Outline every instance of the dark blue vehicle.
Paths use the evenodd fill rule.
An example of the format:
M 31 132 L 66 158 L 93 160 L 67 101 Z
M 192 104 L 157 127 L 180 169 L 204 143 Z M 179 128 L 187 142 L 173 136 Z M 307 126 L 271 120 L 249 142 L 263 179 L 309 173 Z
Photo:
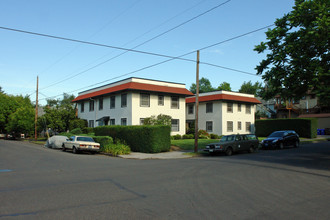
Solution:
M 286 130 L 282 131 L 276 131 L 274 132 L 261 142 L 262 148 L 265 149 L 275 149 L 277 148 L 282 149 L 285 147 L 291 146 L 295 147 L 299 147 L 300 142 L 299 137 L 299 136 L 295 131 L 289 130 Z

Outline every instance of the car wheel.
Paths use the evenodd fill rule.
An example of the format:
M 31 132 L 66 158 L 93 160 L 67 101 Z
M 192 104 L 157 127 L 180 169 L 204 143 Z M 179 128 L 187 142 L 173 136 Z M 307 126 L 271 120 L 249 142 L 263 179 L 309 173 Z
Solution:
M 233 151 L 231 147 L 229 147 L 225 150 L 227 151 L 225 152 L 227 156 L 231 156 L 233 153 Z
M 280 149 L 284 149 L 284 147 L 283 143 L 280 143 L 279 147 Z
M 299 141 L 296 141 L 294 145 L 295 148 L 298 148 L 299 146 Z
M 254 151 L 254 150 L 253 146 L 250 146 L 249 151 L 249 153 L 253 153 Z
M 62 151 L 66 151 L 65 145 L 63 143 L 62 147 Z
M 77 151 L 76 147 L 73 147 L 73 152 L 74 154 L 78 154 L 78 149 Z

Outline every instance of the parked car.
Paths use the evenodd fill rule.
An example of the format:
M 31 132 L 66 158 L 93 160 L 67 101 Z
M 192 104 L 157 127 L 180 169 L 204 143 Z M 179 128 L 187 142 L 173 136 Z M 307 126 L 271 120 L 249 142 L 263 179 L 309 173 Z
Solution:
M 277 148 L 282 149 L 285 147 L 290 146 L 299 147 L 300 141 L 299 136 L 295 131 L 291 130 L 286 130 L 282 131 L 276 131 L 271 134 L 266 138 L 268 139 L 264 139 L 261 143 L 263 149 L 273 149 Z
M 65 136 L 56 135 L 51 137 L 45 142 L 47 143 L 43 146 L 50 148 L 62 148 L 63 142 L 67 141 L 68 138 Z
M 62 146 L 62 150 L 65 151 L 68 149 L 72 150 L 75 154 L 80 152 L 81 151 L 88 151 L 94 153 L 99 151 L 100 149 L 100 144 L 95 142 L 92 137 L 84 136 L 72 136 L 64 142 L 63 142 Z
M 204 150 L 212 154 L 213 153 L 222 152 L 229 156 L 233 154 L 235 152 L 243 151 L 247 151 L 251 153 L 258 149 L 259 143 L 258 138 L 254 135 L 253 134 L 249 134 L 243 135 L 238 134 L 236 135 L 227 135 L 222 137 L 220 141 L 221 142 L 208 144 Z

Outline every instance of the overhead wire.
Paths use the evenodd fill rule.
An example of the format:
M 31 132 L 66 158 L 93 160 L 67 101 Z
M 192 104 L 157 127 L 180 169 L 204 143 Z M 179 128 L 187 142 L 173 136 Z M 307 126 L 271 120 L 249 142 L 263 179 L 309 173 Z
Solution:
M 169 59 L 150 65 L 121 75 L 102 81 L 91 85 L 68 92 L 66 93 L 72 93 L 83 90 L 86 90 L 86 88 L 94 87 L 122 77 L 123 77 L 154 67 L 168 62 L 176 59 L 179 60 L 183 60 L 191 62 L 196 62 L 196 60 L 186 59 L 182 58 L 182 57 L 195 53 L 199 50 L 200 51 L 205 50 L 218 45 L 237 39 L 248 35 L 265 29 L 270 27 L 274 25 L 275 24 L 271 24 L 254 30 L 228 39 L 223 41 L 218 42 L 204 47 L 197 50 L 192 51 L 179 56 L 169 58 Z M 228 70 L 238 72 L 244 74 L 259 77 L 261 76 L 255 74 L 244 71 L 226 67 L 210 63 L 204 62 L 200 62 L 200 64 L 208 65 L 211 66 Z M 58 95 L 54 96 L 49 97 L 52 98 L 60 96 L 61 95 Z

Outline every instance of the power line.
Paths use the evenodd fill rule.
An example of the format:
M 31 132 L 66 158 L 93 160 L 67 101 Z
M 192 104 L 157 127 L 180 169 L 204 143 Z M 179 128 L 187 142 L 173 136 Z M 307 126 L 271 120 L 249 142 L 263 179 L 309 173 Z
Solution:
M 120 78 L 129 75 L 160 65 L 176 59 L 179 60 L 183 60 L 191 62 L 197 62 L 194 60 L 181 58 L 183 57 L 194 53 L 198 50 L 194 50 L 195 51 L 192 51 L 176 57 L 172 57 L 166 60 L 147 66 L 134 71 L 117 76 L 100 82 L 95 84 L 90 85 L 86 87 L 80 88 L 66 93 L 73 93 L 79 91 L 84 90 L 87 88 L 94 87 L 101 84 Z M 200 49 L 199 50 L 203 50 L 225 43 L 234 40 L 252 33 L 254 33 L 270 27 L 274 25 L 275 24 L 271 24 L 254 30 L 237 36 L 231 38 L 223 41 L 218 42 Z M 208 65 L 211 66 L 241 73 L 253 76 L 258 76 L 258 75 L 244 71 L 226 67 L 218 65 L 205 62 L 200 62 L 200 64 Z M 49 98 L 53 98 L 63 95 L 61 94 L 59 95 L 49 97 Z

